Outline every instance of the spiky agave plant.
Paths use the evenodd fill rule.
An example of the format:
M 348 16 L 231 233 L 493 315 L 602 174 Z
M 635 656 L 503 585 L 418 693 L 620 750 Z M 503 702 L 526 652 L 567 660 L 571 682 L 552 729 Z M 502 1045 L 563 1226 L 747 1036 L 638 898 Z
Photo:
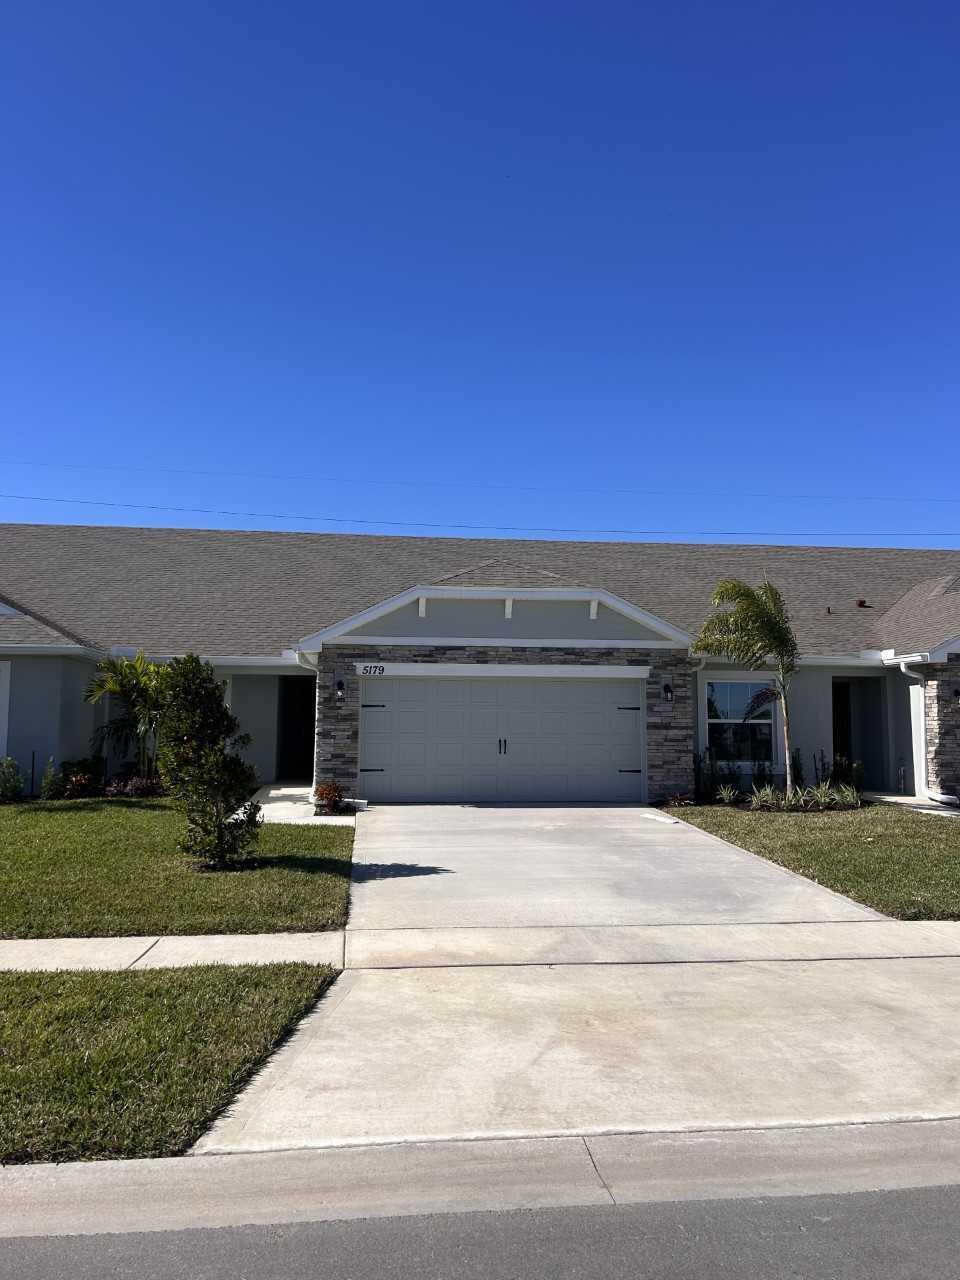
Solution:
M 793 764 L 791 746 L 788 692 L 791 681 L 798 668 L 799 654 L 797 642 L 783 596 L 775 585 L 766 580 L 758 588 L 738 579 L 724 579 L 717 584 L 711 600 L 716 611 L 706 619 L 693 646 L 693 653 L 722 657 L 749 670 L 761 670 L 772 661 L 774 668 L 772 684 L 753 697 L 746 710 L 744 720 L 750 720 L 765 706 L 778 701 L 782 709 L 786 791 L 789 795 L 793 790 Z

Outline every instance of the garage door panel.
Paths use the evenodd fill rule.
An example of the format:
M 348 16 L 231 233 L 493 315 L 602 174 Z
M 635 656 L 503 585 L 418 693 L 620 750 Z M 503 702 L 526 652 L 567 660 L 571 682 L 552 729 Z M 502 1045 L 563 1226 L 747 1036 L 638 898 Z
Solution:
M 361 692 L 361 794 L 372 801 L 557 803 L 566 801 L 642 803 L 643 775 L 623 772 L 643 767 L 645 743 L 644 717 L 641 711 L 618 711 L 619 706 L 643 707 L 644 682 L 595 679 L 486 678 L 393 678 L 364 680 Z

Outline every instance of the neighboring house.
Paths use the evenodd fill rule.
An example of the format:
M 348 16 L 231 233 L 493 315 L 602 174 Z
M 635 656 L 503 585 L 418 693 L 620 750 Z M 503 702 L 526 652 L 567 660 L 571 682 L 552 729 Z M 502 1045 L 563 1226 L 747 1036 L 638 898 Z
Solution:
M 374 801 L 654 802 L 691 789 L 696 752 L 737 762 L 747 779 L 757 760 L 783 771 L 778 724 L 741 721 L 750 690 L 765 677 L 688 654 L 719 578 L 736 575 L 754 584 L 769 576 L 786 594 L 803 655 L 791 702 L 794 738 L 810 782 L 815 754 L 860 759 L 870 788 L 947 797 L 960 795 L 960 551 L 513 541 L 219 531 L 0 525 L 0 754 L 12 754 L 36 784 L 46 760 L 84 756 L 98 711 L 81 700 L 98 656 L 142 650 L 159 659 L 194 651 L 210 661 L 226 681 L 231 706 L 253 739 L 249 754 L 263 781 L 337 778 L 350 792 Z

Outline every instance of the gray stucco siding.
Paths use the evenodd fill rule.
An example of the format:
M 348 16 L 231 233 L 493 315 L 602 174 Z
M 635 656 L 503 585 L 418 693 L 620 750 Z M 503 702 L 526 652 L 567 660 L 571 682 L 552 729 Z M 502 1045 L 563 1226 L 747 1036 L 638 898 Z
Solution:
M 230 677 L 230 703 L 232 712 L 240 722 L 241 730 L 251 736 L 251 743 L 243 750 L 244 757 L 256 770 L 260 781 L 265 783 L 274 781 L 276 776 L 278 720 L 278 677 L 274 675 L 254 674 L 235 674 Z
M 885 789 L 897 790 L 900 766 L 904 768 L 904 785 L 907 792 L 913 789 L 908 683 L 900 674 L 873 668 L 819 665 L 802 667 L 790 684 L 791 743 L 799 751 L 806 784 L 814 782 L 814 762 L 822 751 L 828 763 L 834 755 L 833 715 L 833 689 L 835 679 L 851 682 L 853 758 L 862 761 L 877 785 Z M 744 678 L 764 680 L 765 674 L 708 666 L 696 683 L 696 749 L 703 754 L 707 748 L 703 690 L 707 679 Z M 783 754 L 778 740 L 778 757 Z M 782 731 L 778 722 L 778 737 Z
M 57 764 L 64 759 L 79 758 L 90 754 L 90 741 L 98 716 L 95 707 L 83 701 L 85 690 L 96 669 L 92 661 L 65 657 L 13 656 L 11 662 L 10 693 L 7 742 L 7 753 L 17 761 L 29 785 L 32 768 L 35 788 L 39 785 L 47 761 L 52 757 Z
M 588 601 L 552 601 L 515 599 L 512 606 L 512 618 L 506 619 L 503 599 L 455 600 L 427 599 L 425 617 L 420 618 L 417 600 L 356 628 L 350 634 L 354 636 L 384 636 L 400 639 L 496 638 L 508 646 L 511 640 L 538 640 L 629 641 L 638 645 L 654 640 L 661 640 L 662 636 L 603 604 L 599 605 L 596 619 L 590 620 Z

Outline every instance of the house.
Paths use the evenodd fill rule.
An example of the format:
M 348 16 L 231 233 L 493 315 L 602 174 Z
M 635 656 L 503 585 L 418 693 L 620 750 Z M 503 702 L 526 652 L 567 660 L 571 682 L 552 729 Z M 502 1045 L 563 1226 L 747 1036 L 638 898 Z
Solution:
M 960 795 L 960 551 L 491 540 L 139 528 L 0 525 L 0 755 L 12 754 L 36 787 L 45 762 L 86 755 L 97 714 L 81 697 L 99 656 L 143 651 L 158 660 L 192 650 L 210 661 L 225 681 L 229 703 L 252 739 L 248 754 L 263 781 L 333 779 L 369 801 L 655 802 L 693 787 L 695 754 L 708 752 L 750 774 L 759 762 L 780 773 L 784 764 L 777 716 L 743 724 L 743 708 L 765 676 L 689 655 L 718 578 L 775 581 L 787 598 L 803 656 L 791 699 L 793 736 L 809 782 L 818 754 L 862 760 L 868 787 L 952 799 Z

